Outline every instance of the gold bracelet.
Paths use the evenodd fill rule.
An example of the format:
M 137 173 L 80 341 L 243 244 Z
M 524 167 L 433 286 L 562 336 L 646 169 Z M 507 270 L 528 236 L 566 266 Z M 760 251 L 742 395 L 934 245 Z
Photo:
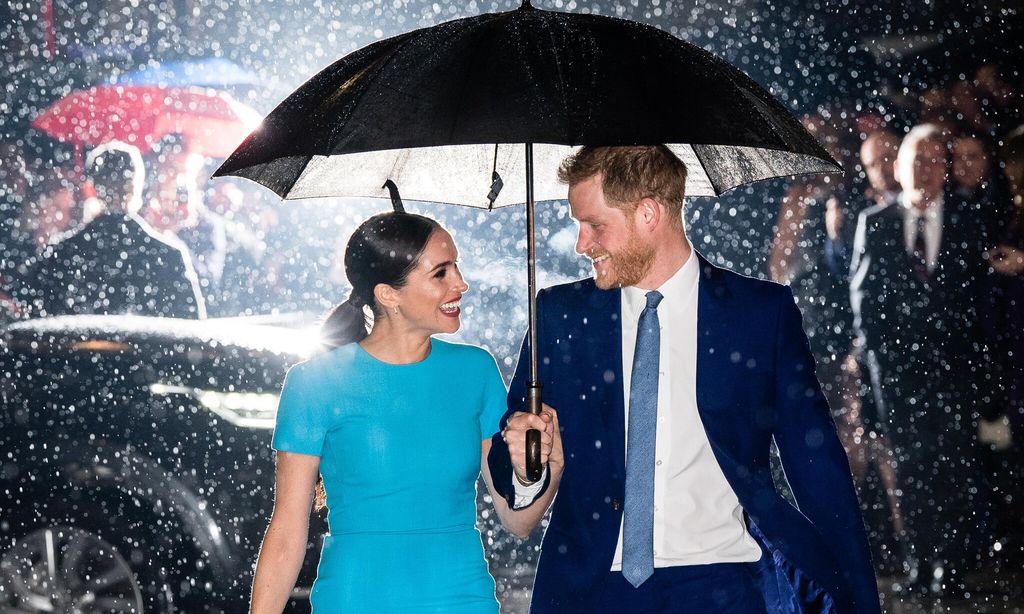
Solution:
M 521 478 L 517 472 L 513 471 L 516 479 L 521 486 L 528 487 L 533 485 L 537 483 L 537 481 L 526 482 Z

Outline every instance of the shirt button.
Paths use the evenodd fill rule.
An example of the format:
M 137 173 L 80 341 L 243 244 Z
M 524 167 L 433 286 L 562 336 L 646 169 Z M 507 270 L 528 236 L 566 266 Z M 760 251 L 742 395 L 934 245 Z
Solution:
M 662 465 L 662 461 L 661 460 L 657 460 L 656 463 L 657 466 L 661 466 Z

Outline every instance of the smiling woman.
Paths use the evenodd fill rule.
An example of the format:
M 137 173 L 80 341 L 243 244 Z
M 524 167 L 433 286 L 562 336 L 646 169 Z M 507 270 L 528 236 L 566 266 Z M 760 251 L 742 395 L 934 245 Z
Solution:
M 458 251 L 450 234 L 430 218 L 397 211 L 372 217 L 359 226 L 347 244 L 344 269 L 352 288 L 349 298 L 331 312 L 322 329 L 328 351 L 289 370 L 278 406 L 273 446 L 278 451 L 275 508 L 257 563 L 251 612 L 281 612 L 306 552 L 310 500 L 328 508 L 330 535 L 326 537 L 311 598 L 313 611 L 375 612 L 396 610 L 493 613 L 499 610 L 476 524 L 476 482 L 506 406 L 506 390 L 493 357 L 482 348 L 432 339 L 435 334 L 455 333 L 460 327 L 462 295 L 469 289 L 457 265 Z M 498 515 L 506 523 L 514 513 L 495 496 Z M 484 482 L 494 491 L 484 464 Z

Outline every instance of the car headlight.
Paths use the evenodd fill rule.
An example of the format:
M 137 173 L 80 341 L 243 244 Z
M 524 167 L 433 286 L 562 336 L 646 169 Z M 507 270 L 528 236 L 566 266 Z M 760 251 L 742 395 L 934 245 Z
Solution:
M 274 429 L 279 397 L 277 393 L 228 392 L 162 384 L 151 384 L 150 389 L 154 394 L 161 395 L 183 394 L 194 398 L 202 405 L 230 423 L 240 427 Z

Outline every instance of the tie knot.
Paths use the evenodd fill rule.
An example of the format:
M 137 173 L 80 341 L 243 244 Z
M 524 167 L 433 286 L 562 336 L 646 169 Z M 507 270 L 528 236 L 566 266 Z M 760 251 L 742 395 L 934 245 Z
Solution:
M 656 310 L 663 297 L 661 293 L 655 290 L 656 291 L 651 291 L 646 294 L 647 302 L 647 308 L 649 309 Z

